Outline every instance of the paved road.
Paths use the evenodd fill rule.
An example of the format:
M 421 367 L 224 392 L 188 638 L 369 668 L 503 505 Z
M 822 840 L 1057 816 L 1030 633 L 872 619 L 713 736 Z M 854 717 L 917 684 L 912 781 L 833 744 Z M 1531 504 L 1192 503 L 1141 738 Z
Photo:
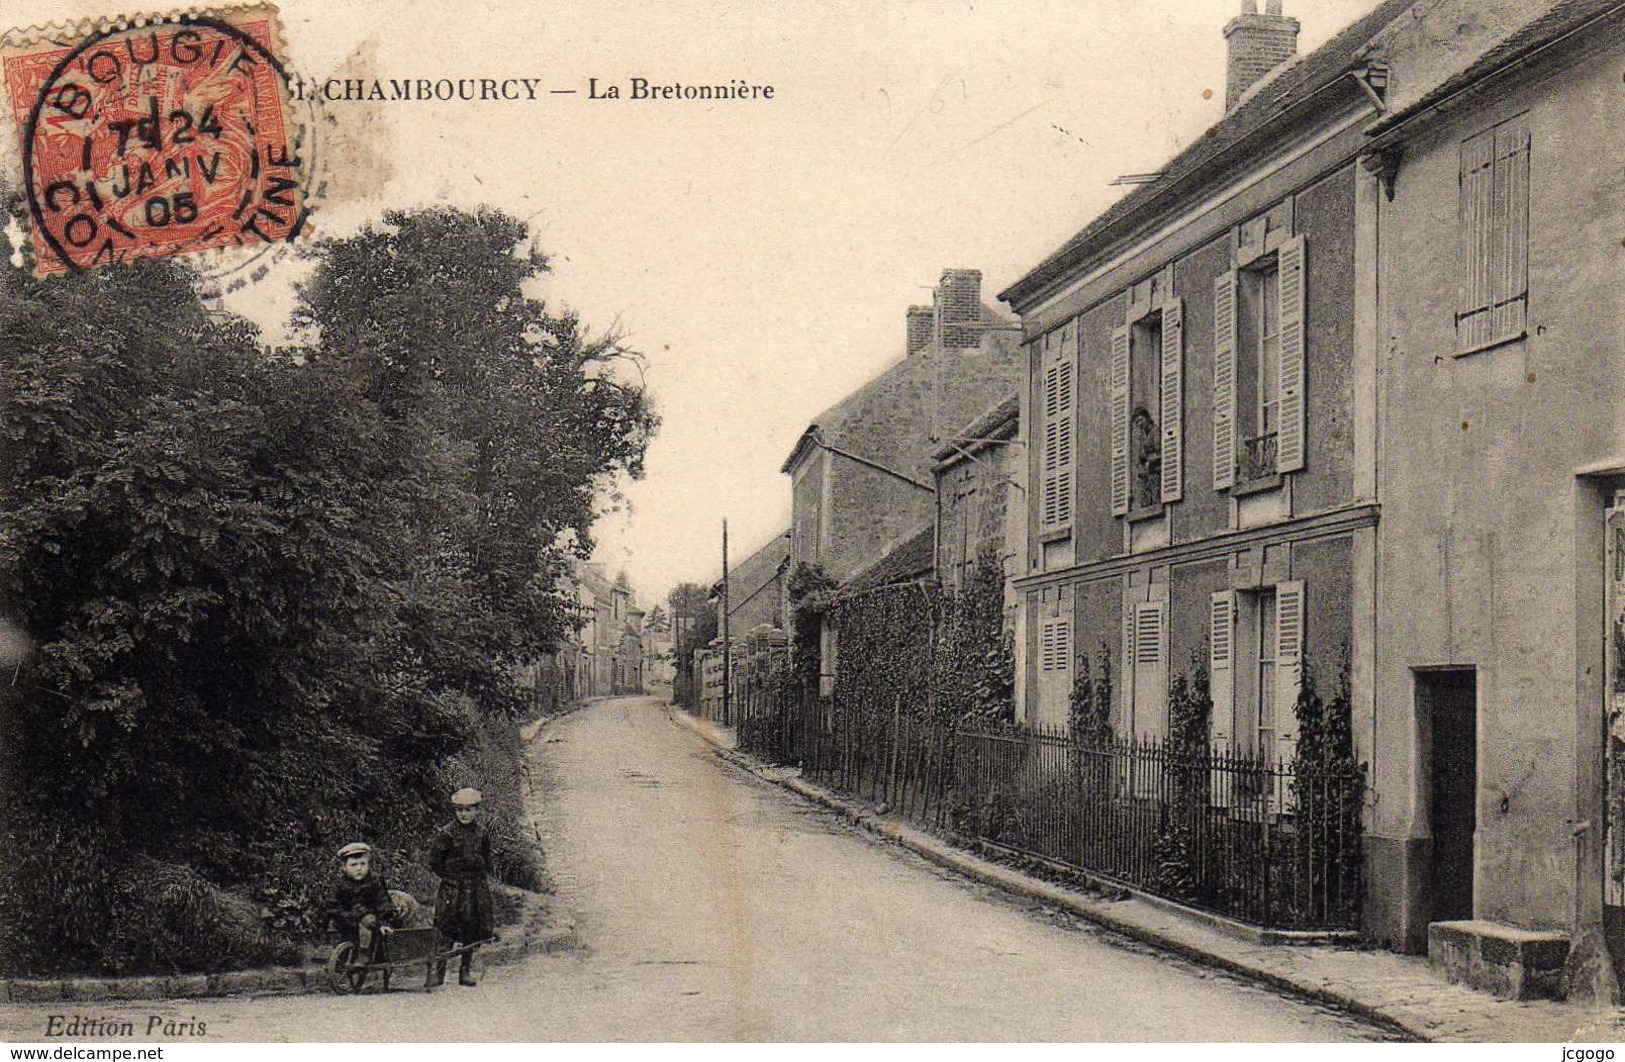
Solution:
M 478 988 L 343 998 L 322 997 L 0 1009 L 0 1038 L 34 1039 L 52 1010 L 205 1020 L 210 1037 L 243 1040 L 695 1040 L 1341 1040 L 1377 1038 L 1378 1032 L 1346 1018 L 1144 950 L 1108 943 L 1087 927 L 954 877 L 902 851 L 855 834 L 833 816 L 727 766 L 648 697 L 602 701 L 543 730 L 535 748 L 550 868 L 589 949 L 489 970 Z

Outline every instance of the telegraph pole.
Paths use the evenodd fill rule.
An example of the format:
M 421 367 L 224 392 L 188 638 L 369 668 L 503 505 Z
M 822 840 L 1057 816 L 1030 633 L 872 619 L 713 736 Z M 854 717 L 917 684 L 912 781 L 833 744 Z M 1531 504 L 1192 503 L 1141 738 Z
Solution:
M 722 611 L 720 629 L 723 645 L 723 725 L 728 726 L 732 725 L 731 707 L 731 645 L 729 615 L 729 578 L 727 521 L 724 517 L 722 524 L 722 583 L 721 606 Z

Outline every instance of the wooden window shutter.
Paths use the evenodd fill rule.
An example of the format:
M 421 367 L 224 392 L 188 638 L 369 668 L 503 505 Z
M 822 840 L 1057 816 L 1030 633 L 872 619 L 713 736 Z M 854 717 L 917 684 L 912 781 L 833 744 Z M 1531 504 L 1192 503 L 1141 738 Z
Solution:
M 1495 224 L 1495 252 L 1492 256 L 1490 327 L 1492 340 L 1524 335 L 1527 304 L 1527 258 L 1528 180 L 1530 137 L 1528 114 L 1504 122 L 1496 131 L 1492 214 Z
M 1058 337 L 1046 338 L 1046 364 L 1043 375 L 1042 412 L 1043 435 L 1041 465 L 1041 526 L 1045 534 L 1063 530 L 1071 526 L 1074 502 L 1074 476 L 1075 460 L 1074 437 L 1076 417 L 1075 386 L 1075 346 L 1072 342 L 1072 328 L 1062 328 Z
M 1056 527 L 1061 528 L 1070 527 L 1073 521 L 1075 466 L 1074 434 L 1076 421 L 1075 380 L 1075 347 L 1063 339 L 1061 359 L 1058 365 L 1058 427 L 1056 435 Z
M 1237 274 L 1234 269 L 1216 278 L 1214 286 L 1214 328 L 1215 332 L 1213 418 L 1213 486 L 1216 491 L 1234 486 L 1236 471 L 1236 422 Z
M 1165 503 L 1180 501 L 1182 495 L 1183 470 L 1182 455 L 1183 425 L 1183 344 L 1182 301 L 1176 298 L 1162 306 L 1162 348 L 1161 411 L 1162 431 L 1160 500 Z
M 1296 757 L 1297 737 L 1296 706 L 1302 686 L 1302 669 L 1304 634 L 1304 583 L 1299 580 L 1279 583 L 1276 588 L 1276 650 L 1275 654 L 1276 720 L 1280 759 L 1286 763 Z
M 1135 605 L 1131 632 L 1132 650 L 1131 662 L 1135 673 L 1133 687 L 1135 732 L 1144 737 L 1159 739 L 1167 734 L 1167 641 L 1166 602 L 1154 601 Z
M 1226 590 L 1213 593 L 1210 600 L 1209 648 L 1210 652 L 1210 690 L 1212 705 L 1210 720 L 1210 751 L 1214 757 L 1227 757 L 1231 755 L 1234 729 L 1235 623 L 1235 591 Z M 1210 773 L 1210 803 L 1215 806 L 1230 806 L 1232 793 L 1229 772 L 1214 768 Z
M 1235 591 L 1225 590 L 1211 595 L 1209 640 L 1210 654 L 1210 689 L 1213 706 L 1210 725 L 1211 743 L 1217 751 L 1228 754 L 1232 746 L 1234 727 L 1235 609 Z
M 1491 227 L 1490 220 L 1495 140 L 1493 132 L 1472 137 L 1463 143 L 1460 176 L 1459 221 L 1462 234 L 1464 260 L 1461 278 L 1460 306 L 1457 315 L 1458 350 L 1469 350 L 1486 343 L 1490 337 L 1491 282 Z
M 1110 374 L 1110 478 L 1112 515 L 1123 516 L 1129 511 L 1130 481 L 1128 464 L 1130 396 L 1129 380 L 1130 364 L 1130 327 L 1126 325 L 1114 328 L 1111 339 Z
M 1058 479 L 1061 421 L 1058 415 L 1061 379 L 1059 364 L 1052 362 L 1043 371 L 1043 444 L 1041 462 L 1042 492 L 1042 526 L 1045 531 L 1053 530 L 1058 522 L 1060 504 Z
M 1044 620 L 1041 628 L 1040 669 L 1047 672 L 1064 671 L 1069 668 L 1072 654 L 1071 621 L 1067 619 Z
M 1302 235 L 1281 244 L 1278 254 L 1280 312 L 1279 414 L 1278 418 L 1277 471 L 1282 472 L 1301 470 L 1305 465 L 1305 246 Z

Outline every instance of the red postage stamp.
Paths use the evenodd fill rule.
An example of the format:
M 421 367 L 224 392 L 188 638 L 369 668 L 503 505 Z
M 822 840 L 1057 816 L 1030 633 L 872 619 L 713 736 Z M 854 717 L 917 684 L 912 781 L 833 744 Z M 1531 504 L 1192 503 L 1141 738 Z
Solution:
M 279 29 L 274 9 L 264 6 L 98 26 L 28 43 L 8 43 L 3 52 L 4 81 L 18 142 L 36 272 L 42 275 L 78 271 L 134 259 L 293 239 L 305 226 L 300 153 L 291 116 L 286 73 L 278 55 Z

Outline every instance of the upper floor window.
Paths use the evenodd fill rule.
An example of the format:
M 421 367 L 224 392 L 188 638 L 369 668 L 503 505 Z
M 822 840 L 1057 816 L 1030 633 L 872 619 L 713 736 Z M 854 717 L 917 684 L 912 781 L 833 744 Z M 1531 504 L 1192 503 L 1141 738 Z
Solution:
M 1130 327 L 1130 433 L 1129 446 L 1131 509 L 1139 509 L 1155 505 L 1160 501 L 1161 459 L 1160 415 L 1161 397 L 1162 322 L 1160 313 L 1153 313 Z
M 1507 120 L 1462 142 L 1458 217 L 1463 238 L 1459 306 L 1456 316 L 1457 353 L 1465 353 L 1525 336 L 1528 294 L 1527 261 L 1530 131 L 1527 113 Z
M 1305 240 L 1289 236 L 1241 268 L 1230 270 L 1215 280 L 1214 489 L 1223 489 L 1305 467 Z
M 1180 499 L 1182 492 L 1183 313 L 1181 301 L 1170 297 L 1159 304 L 1131 304 L 1129 321 L 1113 331 L 1111 354 L 1111 489 L 1114 515 L 1127 515 Z

